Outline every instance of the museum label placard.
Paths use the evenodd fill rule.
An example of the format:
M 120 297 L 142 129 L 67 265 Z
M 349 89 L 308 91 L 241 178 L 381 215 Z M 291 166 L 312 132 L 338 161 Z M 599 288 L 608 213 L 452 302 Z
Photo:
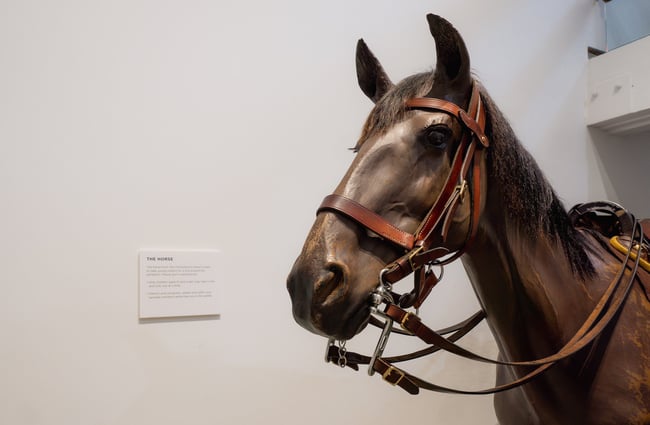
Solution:
M 219 255 L 219 250 L 194 250 L 164 251 L 142 250 L 139 253 L 139 315 L 140 319 L 194 316 L 211 316 L 220 314 L 219 285 L 217 274 Z

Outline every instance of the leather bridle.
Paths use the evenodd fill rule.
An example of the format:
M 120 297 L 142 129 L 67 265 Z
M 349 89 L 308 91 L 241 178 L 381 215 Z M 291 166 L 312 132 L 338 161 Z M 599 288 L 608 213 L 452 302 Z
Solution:
M 411 394 L 417 394 L 419 389 L 458 394 L 488 394 L 504 391 L 521 385 L 540 375 L 559 361 L 572 355 L 594 340 L 605 328 L 620 309 L 633 284 L 641 255 L 630 257 L 635 243 L 640 245 L 643 239 L 643 230 L 638 221 L 633 220 L 630 248 L 620 271 L 604 292 L 596 306 L 577 332 L 556 354 L 532 361 L 514 362 L 492 360 L 473 353 L 454 343 L 466 334 L 485 318 L 485 313 L 480 311 L 461 323 L 436 332 L 423 324 L 417 314 L 406 310 L 411 307 L 419 308 L 440 278 L 434 274 L 430 266 L 447 264 L 461 256 L 476 235 L 481 208 L 481 171 L 485 149 L 489 147 L 489 141 L 485 134 L 486 115 L 477 85 L 474 82 L 467 111 L 449 101 L 432 98 L 412 98 L 406 101 L 406 108 L 444 112 L 457 119 L 464 131 L 451 164 L 451 170 L 437 199 L 413 234 L 401 230 L 373 211 L 348 198 L 335 194 L 325 197 L 317 213 L 331 212 L 341 214 L 404 250 L 405 254 L 386 266 L 380 273 L 378 286 L 371 298 L 371 323 L 383 329 L 372 358 L 345 350 L 345 341 L 336 345 L 333 339 L 329 339 L 325 361 L 358 369 L 358 365 L 369 365 L 368 374 L 380 373 L 387 382 L 401 387 Z M 533 371 L 511 382 L 488 389 L 475 391 L 447 388 L 420 379 L 395 366 L 394 363 L 418 358 L 441 349 L 471 360 L 501 365 L 536 367 Z M 450 253 L 448 249 L 433 245 L 438 241 L 446 241 L 455 210 L 464 199 L 466 191 L 470 192 L 471 212 L 466 241 L 457 251 Z M 403 356 L 382 357 L 391 332 L 416 336 L 431 347 Z M 415 277 L 414 289 L 409 293 L 399 294 L 392 291 L 392 285 L 413 273 Z M 622 283 L 631 257 L 634 261 L 630 267 L 632 271 L 629 281 Z M 397 322 L 402 328 L 394 327 Z
M 404 249 L 406 253 L 385 268 L 382 277 L 383 282 L 392 284 L 415 272 L 422 275 L 416 277 L 416 287 L 409 300 L 403 297 L 400 303 L 403 307 L 420 306 L 435 283 L 432 272 L 426 276 L 420 273 L 425 265 L 430 264 L 448 254 L 448 250 L 438 247 L 432 247 L 434 240 L 446 241 L 455 210 L 463 200 L 467 190 L 471 192 L 472 213 L 465 245 L 442 263 L 446 264 L 459 257 L 475 234 L 480 213 L 481 194 L 480 190 L 481 166 L 484 149 L 490 145 L 485 133 L 486 118 L 478 87 L 474 83 L 467 112 L 452 102 L 433 98 L 413 98 L 406 101 L 406 108 L 439 111 L 447 113 L 459 121 L 464 130 L 451 164 L 451 170 L 438 197 L 418 227 L 414 234 L 403 231 L 369 209 L 350 199 L 334 194 L 325 197 L 317 212 L 332 211 L 343 215 L 388 241 Z M 467 182 L 471 171 L 471 183 Z

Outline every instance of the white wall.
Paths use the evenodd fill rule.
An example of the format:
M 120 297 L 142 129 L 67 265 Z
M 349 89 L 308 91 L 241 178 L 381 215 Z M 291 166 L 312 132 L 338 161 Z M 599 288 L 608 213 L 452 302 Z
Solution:
M 433 66 L 434 50 L 424 15 L 433 11 L 450 19 L 465 36 L 476 72 L 500 104 L 567 204 L 593 199 L 631 197 L 612 182 L 625 173 L 602 157 L 612 151 L 605 135 L 595 146 L 583 123 L 587 46 L 604 47 L 604 28 L 598 5 L 592 0 L 529 2 L 514 0 L 459 2 L 455 1 L 253 1 L 72 1 L 6 0 L 0 3 L 0 212 L 0 424 L 299 424 L 419 422 L 465 424 L 495 422 L 490 399 L 426 394 L 413 398 L 363 373 L 339 370 L 322 362 L 325 341 L 302 330 L 293 322 L 284 281 L 322 198 L 332 190 L 353 156 L 349 151 L 371 106 L 356 85 L 353 54 L 356 40 L 363 36 L 395 80 Z M 219 319 L 138 322 L 137 251 L 142 248 L 176 249 L 213 248 L 222 250 L 223 309 Z M 450 271 L 426 313 L 434 323 L 448 324 L 473 311 L 477 304 L 459 267 Z M 419 367 L 443 384 L 474 388 L 492 385 L 493 373 L 490 366 L 472 366 L 444 356 Z M 469 346 L 494 355 L 490 335 L 484 330 L 468 338 Z M 362 335 L 351 347 L 368 350 L 372 339 Z

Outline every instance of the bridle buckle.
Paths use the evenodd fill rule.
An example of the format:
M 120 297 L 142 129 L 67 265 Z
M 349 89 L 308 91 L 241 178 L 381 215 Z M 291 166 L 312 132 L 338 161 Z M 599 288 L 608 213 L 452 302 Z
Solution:
M 456 187 L 456 190 L 458 191 L 458 195 L 461 199 L 461 203 L 462 201 L 465 193 L 467 189 L 467 180 L 463 179 Z
M 405 377 L 405 373 L 402 371 L 390 365 L 382 375 L 382 378 L 387 382 L 394 386 L 399 384 L 400 381 Z M 390 379 L 393 375 L 393 373 L 397 374 L 397 378 L 395 379 Z
M 414 263 L 413 259 L 420 253 L 424 250 L 424 247 L 421 245 L 411 250 L 411 251 L 408 256 L 408 261 L 412 271 L 414 271 L 421 267 Z
M 406 312 L 400 321 L 400 326 L 405 330 L 412 333 L 414 332 L 408 327 L 408 322 L 413 318 L 418 321 L 420 320 L 418 316 L 417 315 L 410 312 Z

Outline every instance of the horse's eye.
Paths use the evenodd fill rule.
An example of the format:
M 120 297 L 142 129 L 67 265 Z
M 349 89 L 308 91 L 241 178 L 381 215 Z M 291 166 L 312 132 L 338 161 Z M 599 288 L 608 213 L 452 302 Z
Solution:
M 428 146 L 440 149 L 444 149 L 452 134 L 451 129 L 445 125 L 439 124 L 434 124 L 424 129 L 424 141 Z

